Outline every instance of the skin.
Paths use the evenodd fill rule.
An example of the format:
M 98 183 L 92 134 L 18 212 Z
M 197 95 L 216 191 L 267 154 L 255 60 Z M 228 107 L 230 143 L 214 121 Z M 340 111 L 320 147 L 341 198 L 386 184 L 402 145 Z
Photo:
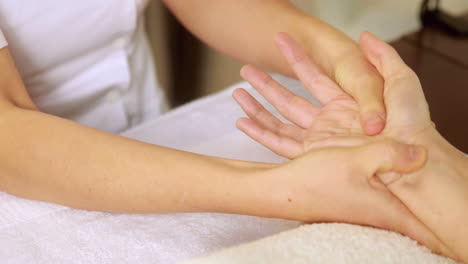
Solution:
M 57 117 L 40 112 L 31 100 L 6 48 L 0 50 L 0 138 L 0 190 L 25 198 L 47 201 L 83 209 L 115 212 L 136 213 L 186 212 L 197 211 L 217 211 L 232 212 L 237 211 L 236 206 L 229 206 L 234 201 L 242 204 L 244 176 L 273 165 L 226 160 L 188 153 L 143 143 L 94 129 Z
M 421 240 L 436 241 L 423 232 L 419 222 L 414 220 L 406 208 L 387 191 L 382 191 L 373 174 L 391 171 L 405 173 L 416 170 L 424 165 L 425 155 L 412 155 L 414 148 L 400 143 L 386 140 L 357 147 L 343 147 L 325 148 L 305 154 L 301 158 L 280 165 L 237 161 L 199 155 L 151 145 L 86 127 L 77 123 L 40 112 L 31 100 L 6 47 L 0 50 L 0 143 L 0 190 L 25 198 L 46 201 L 81 209 L 125 213 L 212 212 L 234 213 L 306 221 L 336 221 L 367 225 L 396 230 Z M 366 156 L 370 162 L 361 162 Z M 326 206 L 333 203 L 334 207 Z
M 357 147 L 342 146 L 329 148 L 319 148 L 292 161 L 279 165 L 244 162 L 203 156 L 151 145 L 86 127 L 74 122 L 40 112 L 32 101 L 8 51 L 5 47 L 0 50 L 0 158 L 0 189 L 11 194 L 31 199 L 47 201 L 82 209 L 126 213 L 209 212 L 234 213 L 308 221 L 338 221 L 375 226 L 400 231 L 423 241 L 436 241 L 426 233 L 417 231 L 423 228 L 412 216 L 405 207 L 380 185 L 376 185 L 374 174 L 392 171 L 403 173 L 416 170 L 424 164 L 425 156 L 412 155 L 414 148 L 391 141 L 368 142 Z M 334 29 L 300 12 L 285 1 L 228 1 L 195 2 L 201 6 L 210 7 L 201 9 L 194 2 L 166 1 L 172 10 L 201 38 L 231 55 L 285 73 L 293 74 L 270 43 L 273 34 L 283 28 L 302 39 L 303 43 L 334 79 L 344 84 L 344 89 L 359 102 L 358 115 L 365 127 L 372 126 L 364 132 L 372 134 L 383 128 L 383 118 L 367 123 L 368 114 L 381 116 L 383 110 L 381 77 L 370 65 L 354 43 Z M 225 27 L 213 28 L 208 18 L 227 22 Z M 237 16 L 216 18 L 222 8 Z M 255 10 L 255 14 L 242 19 L 235 19 Z M 356 160 L 356 156 L 369 158 L 369 162 L 363 163 L 362 159 Z M 363 76 L 359 81 L 351 82 L 354 75 Z M 331 210 L 327 203 L 333 204 L 337 210 Z M 205 15 L 208 8 L 212 17 Z M 259 35 L 252 40 L 251 35 Z
M 368 61 L 356 43 L 344 34 L 333 27 L 303 12 L 286 0 L 165 0 L 164 2 L 183 24 L 193 33 L 210 46 L 224 54 L 245 62 L 251 63 L 275 72 L 292 77 L 296 77 L 294 72 L 288 65 L 281 54 L 271 41 L 277 32 L 286 32 L 295 38 L 306 51 L 322 68 L 325 74 L 333 80 L 359 103 L 360 121 L 367 135 L 375 135 L 382 131 L 385 125 L 385 109 L 383 101 L 383 81 L 380 75 Z
M 467 231 L 465 220 L 468 215 L 468 191 L 467 158 L 447 142 L 437 131 L 430 118 L 428 107 L 419 80 L 413 71 L 403 62 L 394 49 L 369 33 L 364 33 L 361 38 L 360 45 L 365 55 L 385 79 L 384 98 L 387 109 L 387 124 L 382 133 L 375 137 L 369 137 L 362 130 L 357 122 L 358 110 L 357 102 L 340 90 L 307 55 L 294 40 L 285 34 L 279 34 L 276 39 L 277 44 L 306 87 L 311 91 L 324 106 L 320 108 L 293 94 L 256 68 L 248 66 L 242 69 L 242 76 L 252 84 L 287 119 L 296 125 L 290 125 L 282 123 L 242 89 L 236 90 L 233 95 L 249 117 L 238 120 L 238 127 L 252 138 L 279 154 L 291 158 L 301 157 L 304 153 L 325 147 L 338 146 L 356 146 L 386 139 L 390 139 L 409 144 L 423 146 L 429 153 L 427 164 L 420 170 L 412 174 L 390 173 L 379 173 L 380 184 L 387 185 L 391 192 L 408 207 L 415 218 L 427 227 L 423 232 L 430 233 L 437 237 L 438 242 L 420 241 L 434 250 L 456 259 L 467 261 Z
M 371 35 L 363 36 L 362 45 L 369 59 L 378 69 L 386 81 L 386 90 L 395 90 L 395 95 L 389 99 L 388 103 L 400 108 L 407 113 L 406 117 L 390 116 L 394 120 L 402 119 L 402 125 L 411 122 L 415 126 L 408 126 L 404 131 L 408 137 L 403 142 L 425 146 L 429 152 L 428 161 L 425 167 L 416 173 L 401 175 L 392 173 L 378 176 L 386 183 L 388 188 L 428 227 L 450 248 L 461 261 L 468 262 L 468 227 L 466 223 L 468 216 L 468 158 L 443 138 L 433 125 L 423 130 L 430 118 L 429 111 L 421 107 L 425 101 L 419 80 L 397 55 L 395 51 Z M 401 96 L 404 92 L 408 96 L 404 100 Z
M 358 161 L 348 164 L 349 159 L 356 156 L 350 149 L 344 148 L 317 151 L 298 160 L 279 165 L 236 161 L 188 153 L 148 144 L 89 128 L 67 120 L 41 113 L 31 101 L 10 57 L 7 49 L 1 49 L 0 54 L 0 66 L 5 70 L 0 73 L 0 86 L 5 88 L 1 90 L 0 113 L 0 189 L 9 193 L 26 198 L 47 201 L 82 209 L 126 213 L 209 212 L 235 213 L 307 221 L 340 221 L 375 226 L 394 230 L 403 228 L 406 221 L 417 230 L 421 227 L 413 221 L 405 208 L 388 193 L 376 192 L 367 180 L 378 171 L 413 171 L 422 166 L 423 161 L 416 159 L 415 165 L 407 161 L 405 149 L 389 142 L 382 142 L 383 147 L 368 146 L 375 152 L 388 152 L 393 154 L 384 156 L 373 154 L 366 148 L 356 149 L 374 159 L 368 164 Z M 320 200 L 335 201 L 338 207 L 340 201 L 360 210 L 332 210 L 323 204 L 316 204 Z M 339 183 L 346 192 L 334 191 L 333 185 L 326 185 L 325 189 L 321 187 L 327 180 L 329 174 L 335 178 L 329 182 Z M 316 191 L 298 188 L 308 185 L 317 186 Z M 347 164 L 339 169 L 334 162 Z M 326 167 L 321 163 L 325 160 L 330 161 Z M 359 177 L 360 181 L 353 183 L 352 179 Z M 274 194 L 292 194 L 287 197 Z M 361 199 L 350 199 L 345 197 L 361 197 Z M 292 174 L 295 181 L 290 181 Z M 375 159 L 380 156 L 384 159 Z
M 117 212 L 142 213 L 209 211 L 231 212 L 262 215 L 256 212 L 260 206 L 249 201 L 259 198 L 244 189 L 246 176 L 274 165 L 242 162 L 196 155 L 147 144 L 83 126 L 74 122 L 43 113 L 39 110 L 31 99 L 21 79 L 7 48 L 0 51 L 0 173 L 0 189 L 22 197 L 53 202 L 83 209 Z M 283 62 L 278 51 L 271 44 L 272 33 L 284 28 L 303 38 L 312 51 L 327 47 L 327 52 L 313 52 L 326 67 L 331 75 L 346 76 L 350 70 L 359 69 L 362 76 L 367 76 L 369 85 L 359 98 L 371 98 L 361 105 L 368 108 L 366 112 L 382 112 L 382 97 L 378 85 L 373 89 L 369 88 L 382 78 L 371 69 L 354 42 L 333 28 L 299 11 L 286 1 L 165 1 L 171 9 L 198 36 L 219 50 L 247 62 L 257 63 L 287 74 L 293 73 Z M 344 57 L 354 58 L 358 67 L 347 67 Z M 213 27 L 213 21 L 223 21 L 225 27 Z M 230 10 L 229 16 L 220 16 L 220 10 Z M 255 16 L 243 16 L 253 11 L 251 7 L 256 7 Z M 377 127 L 383 128 L 383 121 L 377 121 Z M 245 33 L 240 28 L 249 29 Z M 323 37 L 314 37 L 317 33 Z M 260 186 L 264 183 L 255 183 Z

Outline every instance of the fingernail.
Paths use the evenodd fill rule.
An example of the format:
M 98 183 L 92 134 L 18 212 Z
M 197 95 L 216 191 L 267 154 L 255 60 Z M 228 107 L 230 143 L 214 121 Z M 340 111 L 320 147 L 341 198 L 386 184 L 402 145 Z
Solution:
M 382 115 L 376 113 L 369 116 L 368 116 L 365 122 L 366 129 L 365 127 L 365 129 L 367 134 L 372 135 L 379 134 L 377 133 L 381 132 L 385 124 L 385 120 Z
M 423 148 L 415 145 L 410 145 L 409 149 L 410 159 L 413 161 L 418 160 L 421 156 L 423 152 Z
M 368 122 L 372 123 L 383 122 L 385 121 L 385 118 L 383 113 L 372 113 L 368 118 Z

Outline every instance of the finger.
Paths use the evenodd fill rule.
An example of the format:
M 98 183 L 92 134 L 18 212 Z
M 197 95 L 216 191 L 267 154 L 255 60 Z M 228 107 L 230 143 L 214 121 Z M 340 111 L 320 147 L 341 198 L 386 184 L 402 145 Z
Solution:
M 340 87 L 328 77 L 325 73 L 306 53 L 287 33 L 278 33 L 275 37 L 275 41 L 278 47 L 292 68 L 296 75 L 320 103 L 325 104 L 336 98 L 345 94 Z
M 267 110 L 254 98 L 246 91 L 240 88 L 234 91 L 233 96 L 236 101 L 250 118 L 262 126 L 276 134 L 283 136 L 291 137 L 297 141 L 303 142 L 304 138 L 304 130 L 297 127 L 289 124 L 285 124 Z
M 318 140 L 319 141 L 315 141 L 307 142 L 307 144 L 305 147 L 307 151 L 313 150 L 317 150 L 325 148 L 340 147 L 352 147 L 361 146 L 366 144 L 370 141 L 366 138 L 362 137 L 362 135 L 356 136 L 351 136 L 347 135 L 345 136 L 335 136 Z
M 370 64 L 366 62 L 365 58 L 353 58 L 345 60 L 342 64 L 338 65 L 335 74 L 335 78 L 340 86 L 357 101 L 360 107 L 361 119 L 361 123 L 364 131 L 369 135 L 375 135 L 379 133 L 384 129 L 386 117 L 383 96 L 383 82 L 379 75 Z M 334 99 L 344 94 L 343 90 L 322 71 L 319 66 L 314 63 L 303 49 L 290 37 L 285 33 L 279 33 L 276 37 L 276 43 L 294 70 L 297 75 L 309 90 L 323 105 Z
M 236 122 L 237 127 L 247 135 L 253 139 L 269 149 L 275 153 L 281 156 L 291 159 L 295 158 L 304 152 L 302 144 L 289 137 L 283 136 L 278 135 L 267 129 L 259 125 L 252 120 L 245 118 L 241 118 Z
M 320 109 L 302 97 L 296 95 L 275 81 L 267 74 L 250 65 L 246 65 L 241 70 L 241 76 L 246 80 L 263 96 L 287 119 L 301 127 L 306 128 L 310 126 Z
M 370 32 L 362 32 L 360 39 L 360 46 L 364 54 L 371 63 L 375 67 L 385 80 L 391 79 L 397 77 L 404 77 L 407 75 L 413 75 L 411 70 L 405 63 L 394 48 L 378 38 Z
M 385 91 L 385 100 L 389 116 L 393 118 L 398 118 L 400 125 L 410 124 L 421 121 L 426 123 L 430 122 L 428 105 L 424 97 L 424 93 L 417 76 L 404 62 L 393 47 L 368 32 L 364 32 L 361 36 L 360 41 L 360 46 L 368 60 L 372 63 L 379 72 L 385 78 L 385 87 L 392 90 Z
M 375 135 L 380 133 L 384 129 L 386 120 L 386 111 L 384 101 L 384 83 L 380 75 L 361 53 L 358 54 L 350 55 L 346 58 L 341 60 L 337 65 L 334 73 L 335 79 L 342 88 L 356 100 L 360 108 L 361 124 L 367 135 Z
M 425 148 L 421 146 L 409 145 L 392 140 L 383 140 L 378 142 L 363 146 L 356 157 L 365 168 L 368 174 L 372 176 L 377 173 L 395 172 L 387 178 L 381 180 L 386 184 L 399 179 L 401 174 L 414 172 L 423 167 L 427 159 L 427 153 Z

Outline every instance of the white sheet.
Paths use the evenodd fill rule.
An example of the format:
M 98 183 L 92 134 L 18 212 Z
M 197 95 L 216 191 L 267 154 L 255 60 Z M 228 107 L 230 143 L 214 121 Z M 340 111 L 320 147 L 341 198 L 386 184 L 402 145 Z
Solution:
M 198 256 L 208 254 L 220 249 L 232 246 L 298 227 L 299 222 L 236 215 L 214 214 L 130 215 L 83 211 L 47 203 L 22 199 L 0 192 L 0 263 L 172 263 Z M 233 87 L 222 93 L 191 103 L 123 134 L 129 137 L 155 144 L 211 155 L 256 161 L 279 162 L 283 160 L 236 130 L 235 122 L 243 113 L 230 96 Z M 282 78 L 281 82 L 302 94 L 307 95 L 298 82 Z M 357 245 L 352 232 L 342 236 L 342 240 L 352 247 Z M 441 263 L 435 256 L 427 258 L 426 263 Z M 369 254 L 376 249 L 371 246 L 363 249 L 362 254 Z M 420 247 L 416 248 L 413 243 L 413 247 L 408 247 L 408 252 L 421 251 Z M 234 86 L 249 87 L 245 83 Z M 327 238 L 326 234 L 322 239 L 326 244 Z M 358 231 L 363 227 L 352 226 Z M 397 247 L 404 254 L 405 248 Z M 381 238 L 392 242 L 385 236 Z

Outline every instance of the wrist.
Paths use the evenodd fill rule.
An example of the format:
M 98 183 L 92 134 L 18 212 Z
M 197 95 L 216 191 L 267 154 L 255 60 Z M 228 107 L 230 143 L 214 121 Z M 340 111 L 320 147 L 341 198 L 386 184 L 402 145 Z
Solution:
M 464 261 L 468 260 L 468 247 L 465 240 L 468 235 L 468 230 L 464 229 L 465 222 L 468 217 L 468 157 L 453 146 L 438 133 L 438 137 L 434 142 L 437 147 L 433 149 L 433 156 L 432 163 L 437 163 L 440 165 L 433 171 L 438 172 L 438 176 L 442 178 L 438 182 L 437 188 L 432 189 L 433 192 L 438 192 L 438 195 L 432 194 L 437 197 L 441 195 L 433 209 L 439 212 L 436 216 L 434 221 L 429 225 L 434 232 L 451 250 L 455 254 Z M 430 198 L 425 201 L 430 201 L 434 198 Z M 431 204 L 434 205 L 434 200 Z
M 285 214 L 283 208 L 288 202 L 288 195 L 285 193 L 287 188 L 291 183 L 284 182 L 283 184 L 280 184 L 280 176 L 284 166 L 284 164 L 280 164 L 266 169 L 250 171 L 243 179 L 240 185 L 242 189 L 243 195 L 239 200 L 237 211 L 247 215 L 253 215 L 261 217 L 274 218 L 280 218 L 285 219 L 292 216 Z
M 271 196 L 271 192 L 268 180 L 271 173 L 277 165 L 273 164 L 258 163 L 228 160 L 227 163 L 223 162 L 221 170 L 218 170 L 218 175 L 214 175 L 215 179 L 210 184 L 209 191 L 202 195 L 202 207 L 196 211 L 251 215 L 265 217 L 271 217 L 269 203 L 268 201 Z
M 253 177 L 256 196 L 255 195 L 254 211 L 257 216 L 272 218 L 278 218 L 299 221 L 319 221 L 326 220 L 325 216 L 329 216 L 323 202 L 326 197 L 322 196 L 325 183 L 319 180 L 320 177 L 311 177 L 306 180 L 302 177 L 305 175 L 316 176 L 321 174 L 320 169 L 316 170 L 310 170 L 310 168 L 320 168 L 320 163 L 321 159 L 311 159 L 309 155 L 309 158 L 300 158 L 280 164 L 262 172 Z M 324 178 L 321 179 L 328 182 L 333 186 L 333 181 L 329 181 Z
M 465 175 L 468 171 L 468 160 L 467 156 L 451 144 L 433 127 L 417 140 L 416 144 L 422 145 L 426 147 L 432 153 L 431 157 L 436 160 L 440 164 L 444 164 L 452 168 L 461 174 Z
M 451 145 L 434 127 L 432 127 L 419 136 L 414 144 L 422 145 L 428 149 L 428 159 L 426 165 L 421 170 L 403 177 L 403 180 L 391 187 L 393 193 L 397 195 L 408 207 L 448 248 L 461 257 L 460 252 L 466 252 L 467 248 L 462 246 L 466 244 L 464 240 L 468 235 L 468 230 L 461 228 L 468 217 L 468 161 L 464 154 Z
M 231 186 L 231 191 L 236 194 L 232 196 L 232 200 L 225 203 L 230 203 L 229 207 L 222 210 L 225 212 L 271 218 L 289 219 L 293 220 L 310 219 L 310 212 L 295 209 L 298 201 L 293 195 L 295 194 L 294 189 L 296 187 L 294 183 L 294 176 L 297 171 L 294 165 L 292 167 L 290 162 L 276 165 L 265 168 L 245 171 L 241 175 L 235 176 L 236 184 Z M 308 213 L 308 218 L 302 215 Z
M 356 63 L 356 57 L 363 58 L 363 55 L 356 42 L 345 34 L 334 27 L 313 17 L 309 16 L 303 19 L 303 22 L 297 25 L 296 34 L 298 35 L 297 40 L 302 47 L 304 47 L 311 57 L 322 66 L 323 70 L 331 77 L 335 77 L 336 68 L 345 61 L 352 61 Z

